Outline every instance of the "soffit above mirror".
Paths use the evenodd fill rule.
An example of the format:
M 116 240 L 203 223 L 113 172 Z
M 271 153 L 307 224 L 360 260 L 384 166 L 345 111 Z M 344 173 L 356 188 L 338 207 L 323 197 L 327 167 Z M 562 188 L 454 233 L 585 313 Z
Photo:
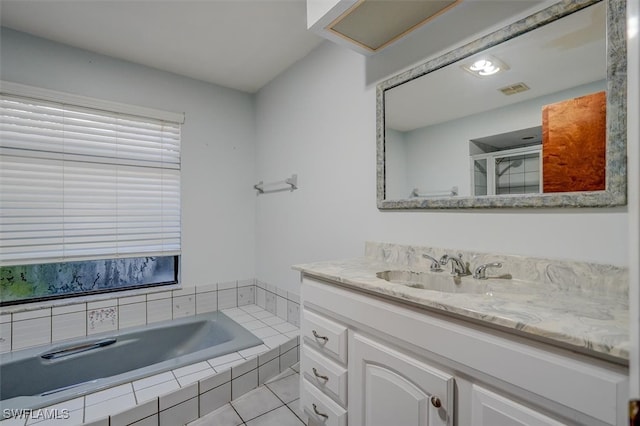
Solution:
M 307 29 L 332 42 L 367 56 L 367 82 L 372 84 L 420 61 L 425 57 L 474 36 L 518 16 L 524 16 L 551 4 L 553 0 L 524 0 L 504 2 L 497 2 L 454 0 L 306 0 Z
M 382 49 L 458 4 L 462 0 L 398 1 L 393 1 L 360 0 L 327 26 L 328 30 L 373 53 Z

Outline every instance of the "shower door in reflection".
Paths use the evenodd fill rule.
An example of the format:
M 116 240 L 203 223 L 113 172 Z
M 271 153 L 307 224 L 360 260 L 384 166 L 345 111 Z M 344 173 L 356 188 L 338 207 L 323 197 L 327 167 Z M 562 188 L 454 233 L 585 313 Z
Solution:
M 541 146 L 498 151 L 471 156 L 471 186 L 474 196 L 487 195 L 518 194 L 530 194 L 541 193 L 542 174 L 541 159 Z

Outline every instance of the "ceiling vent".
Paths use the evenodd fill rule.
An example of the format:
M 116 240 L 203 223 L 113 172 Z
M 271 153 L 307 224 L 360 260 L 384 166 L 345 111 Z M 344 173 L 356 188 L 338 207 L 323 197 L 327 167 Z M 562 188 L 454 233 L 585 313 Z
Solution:
M 498 89 L 500 91 L 504 94 L 507 95 L 511 95 L 519 93 L 526 91 L 530 89 L 525 83 L 522 82 L 511 85 Z
M 351 7 L 327 26 L 327 30 L 340 37 L 356 44 L 370 52 L 376 52 L 380 50 L 460 3 L 463 0 L 359 0 Z

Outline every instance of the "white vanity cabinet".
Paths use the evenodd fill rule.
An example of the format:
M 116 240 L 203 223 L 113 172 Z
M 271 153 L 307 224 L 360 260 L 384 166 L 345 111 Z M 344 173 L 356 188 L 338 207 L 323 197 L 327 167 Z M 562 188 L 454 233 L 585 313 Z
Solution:
M 349 368 L 351 385 L 349 389 L 349 426 L 384 426 L 393 425 L 416 426 L 438 426 L 453 425 L 450 413 L 453 413 L 454 383 L 453 376 L 433 368 L 418 359 L 399 352 L 384 344 L 357 333 L 352 333 L 349 342 L 351 355 Z
M 627 425 L 628 369 L 624 366 L 567 350 L 467 321 L 349 288 L 336 282 L 303 275 L 301 298 L 303 310 L 301 317 L 301 402 L 312 424 L 351 426 L 421 425 L 482 426 L 545 425 Z
M 302 341 L 300 369 L 301 383 L 301 407 L 308 416 L 310 425 L 319 424 L 329 426 L 347 426 L 347 371 L 346 367 L 347 359 L 347 327 L 330 318 L 308 309 L 303 309 L 301 317 L 301 337 Z
M 472 403 L 471 415 L 474 426 L 512 426 L 516 425 L 529 426 L 561 426 L 564 424 L 509 399 L 476 385 L 472 385 Z

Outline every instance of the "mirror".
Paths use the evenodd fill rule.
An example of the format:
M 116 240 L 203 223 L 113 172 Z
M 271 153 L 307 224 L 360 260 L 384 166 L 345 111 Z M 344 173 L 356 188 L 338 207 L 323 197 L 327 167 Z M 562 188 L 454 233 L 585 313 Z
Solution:
M 380 83 L 377 88 L 377 181 L 378 209 L 521 207 L 584 207 L 626 205 L 626 2 L 622 0 L 589 0 L 585 2 L 564 1 Z

